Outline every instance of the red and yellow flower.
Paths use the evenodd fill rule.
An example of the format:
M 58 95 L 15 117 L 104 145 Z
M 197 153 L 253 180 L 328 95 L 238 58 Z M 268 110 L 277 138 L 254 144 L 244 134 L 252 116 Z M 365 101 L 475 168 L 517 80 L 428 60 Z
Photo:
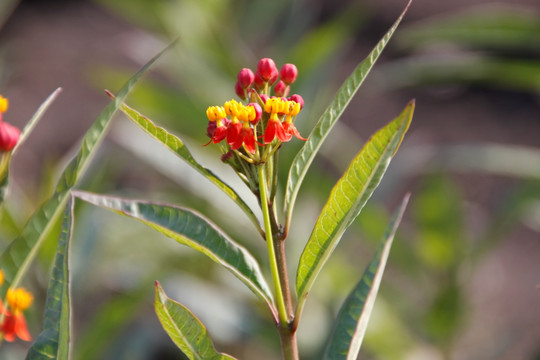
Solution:
M 240 99 L 253 101 L 246 105 L 235 100 L 226 101 L 222 106 L 209 106 L 206 113 L 209 121 L 207 131 L 210 140 L 206 145 L 212 143 L 216 144 L 226 140 L 226 146 L 222 148 L 223 152 L 229 155 L 225 159 L 231 159 L 233 153 L 240 151 L 239 156 L 253 163 L 266 162 L 268 154 L 272 154 L 278 149 L 281 142 L 289 142 L 293 136 L 305 141 L 294 125 L 294 121 L 303 106 L 303 98 L 295 93 L 289 99 L 282 97 L 287 95 L 290 89 L 290 85 L 297 79 L 297 68 L 292 64 L 285 64 L 279 72 L 274 61 L 268 58 L 259 60 L 255 74 L 249 68 L 244 68 L 239 72 L 235 90 Z M 270 85 L 277 81 L 279 75 L 281 79 L 274 88 L 274 97 L 269 94 L 272 89 Z M 263 153 L 257 150 L 261 147 L 267 147 Z M 262 138 L 263 145 L 256 140 Z
M 23 312 L 33 303 L 33 295 L 23 288 L 17 288 L 13 289 L 9 288 L 6 296 L 7 306 L 5 306 L 0 300 L 0 312 L 3 316 L 2 322 L 0 325 L 0 343 L 2 339 L 4 339 L 9 342 L 13 342 L 18 338 L 25 341 L 29 341 L 32 339 L 27 327 L 25 318 Z M 3 283 L 4 275 L 0 269 L 0 285 Z

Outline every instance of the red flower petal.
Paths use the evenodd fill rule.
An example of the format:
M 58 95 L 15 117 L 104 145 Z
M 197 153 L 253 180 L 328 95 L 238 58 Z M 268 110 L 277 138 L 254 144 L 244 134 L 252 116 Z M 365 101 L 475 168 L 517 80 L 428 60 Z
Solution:
M 252 129 L 251 128 L 247 129 L 244 128 L 242 131 L 243 135 L 243 140 L 245 148 L 247 151 L 253 154 L 255 153 L 255 137 Z
M 11 342 L 15 341 L 16 337 L 16 320 L 14 315 L 9 312 L 8 311 L 5 315 L 3 322 L 0 327 L 0 331 L 3 333 L 3 337 L 6 341 Z
M 238 122 L 234 123 L 231 123 L 228 128 L 227 133 L 227 141 L 230 146 L 234 148 L 232 149 L 236 149 L 240 146 L 236 147 L 232 146 L 238 142 L 240 133 L 242 128 L 242 124 Z
M 299 133 L 294 124 L 286 122 L 283 126 L 286 133 L 292 138 L 292 134 L 293 135 L 299 139 L 305 141 L 308 139 L 302 137 Z
M 26 321 L 23 314 L 22 313 L 18 315 L 13 316 L 15 317 L 15 332 L 16 334 L 21 340 L 26 341 L 31 341 L 32 339 L 30 334 L 27 328 Z

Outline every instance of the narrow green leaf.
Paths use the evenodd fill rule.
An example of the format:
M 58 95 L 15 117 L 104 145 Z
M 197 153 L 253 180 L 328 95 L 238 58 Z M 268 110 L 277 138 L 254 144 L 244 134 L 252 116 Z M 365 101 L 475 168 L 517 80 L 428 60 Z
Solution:
M 71 320 L 71 304 L 70 285 L 69 262 L 69 250 L 72 236 L 73 224 L 73 198 L 70 197 L 65 209 L 60 237 L 58 241 L 57 250 L 49 282 L 45 307 L 43 330 L 32 345 L 27 354 L 26 359 L 30 360 L 45 359 L 49 359 L 68 360 L 70 356 Z
M 11 152 L 11 155 L 4 160 L 0 166 L 1 167 L 0 172 L 1 179 L 0 180 L 0 203 L 3 201 L 7 193 L 8 181 L 11 159 L 18 149 L 26 139 L 30 133 L 37 124 L 47 109 L 61 91 L 61 88 L 57 88 L 40 106 L 34 114 L 28 123 L 23 129 L 17 143 Z
M 156 280 L 155 289 L 155 299 L 154 303 L 156 314 L 164 329 L 173 341 L 184 353 L 190 360 L 235 360 L 231 356 L 217 352 L 204 326 L 194 314 L 180 303 L 174 301 L 167 297 L 160 284 Z
M 177 155 L 213 183 L 232 199 L 246 214 L 254 224 L 258 231 L 262 232 L 260 224 L 257 218 L 250 208 L 242 199 L 235 190 L 225 183 L 210 170 L 199 164 L 193 157 L 191 153 L 180 138 L 172 134 L 165 129 L 154 124 L 152 121 L 135 110 L 124 104 L 123 103 L 121 109 L 126 115 L 126 116 L 147 133 Z M 114 98 L 114 95 L 108 94 Z
M 0 258 L 0 263 L 5 274 L 5 280 L 11 287 L 16 287 L 35 256 L 41 244 L 51 229 L 54 222 L 60 215 L 68 198 L 70 189 L 75 186 L 86 170 L 95 151 L 98 147 L 106 133 L 113 116 L 138 80 L 161 55 L 173 44 L 171 44 L 147 63 L 122 87 L 116 100 L 108 105 L 97 118 L 82 140 L 82 144 L 78 153 L 63 172 L 57 185 L 55 192 L 32 216 L 27 223 L 20 236 L 15 239 L 2 254 Z
M 299 189 L 306 174 L 314 158 L 331 130 L 346 108 L 361 85 L 392 36 L 402 19 L 410 4 L 410 0 L 405 9 L 393 25 L 378 43 L 365 60 L 360 63 L 349 77 L 345 81 L 338 91 L 331 104 L 329 105 L 316 124 L 304 145 L 294 159 L 289 172 L 284 201 L 284 205 L 286 216 L 286 221 L 287 227 L 290 222 L 294 206 Z
M 336 320 L 335 326 L 326 350 L 324 359 L 341 360 L 356 360 L 358 355 L 374 304 L 393 240 L 396 231 L 398 227 L 408 202 L 409 198 L 409 194 L 407 194 L 400 205 L 387 228 L 382 241 L 379 247 L 365 271 L 360 281 L 355 287 L 342 306 Z
M 243 247 L 232 240 L 220 229 L 203 216 L 191 210 L 174 206 L 153 203 L 94 194 L 80 191 L 75 191 L 75 196 L 87 202 L 119 213 L 137 220 L 184 245 L 188 246 L 204 254 L 233 273 L 237 277 L 267 304 L 273 315 L 276 315 L 271 293 L 263 276 L 256 259 Z
M 25 126 L 21 132 L 21 134 L 17 143 L 13 150 L 14 154 L 18 149 L 25 141 L 46 111 L 62 90 L 62 88 L 57 88 L 54 92 L 50 94 L 46 100 L 44 101 L 33 115 L 29 121 Z
M 411 122 L 414 109 L 414 101 L 411 101 L 399 116 L 375 134 L 353 160 L 344 174 L 334 187 L 318 219 L 301 256 L 297 272 L 297 291 L 299 302 L 297 312 L 301 312 L 308 293 L 317 275 L 337 245 L 347 227 L 354 221 L 380 182 L 393 156 L 397 150 Z

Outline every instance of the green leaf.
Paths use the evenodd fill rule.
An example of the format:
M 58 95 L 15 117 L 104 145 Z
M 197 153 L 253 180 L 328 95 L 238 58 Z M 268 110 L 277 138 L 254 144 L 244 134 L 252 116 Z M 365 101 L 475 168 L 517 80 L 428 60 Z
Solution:
M 380 182 L 393 156 L 397 150 L 411 122 L 414 109 L 414 101 L 411 101 L 399 116 L 375 134 L 353 160 L 344 174 L 334 187 L 318 219 L 301 256 L 297 272 L 297 281 L 296 285 L 299 302 L 297 312 L 301 312 L 308 293 L 317 275 L 337 245 L 347 227 L 354 221 L 373 192 Z
M 407 194 L 400 205 L 387 228 L 382 241 L 379 247 L 365 271 L 360 281 L 355 287 L 342 306 L 336 320 L 335 326 L 326 350 L 324 359 L 342 360 L 356 360 L 358 355 L 374 304 L 395 233 L 398 227 L 408 202 L 409 198 L 409 194 Z
M 16 287 L 37 253 L 40 246 L 64 207 L 69 196 L 69 192 L 78 182 L 87 168 L 94 153 L 104 137 L 110 124 L 112 117 L 138 80 L 159 57 L 170 47 L 173 43 L 147 62 L 122 88 L 116 100 L 108 105 L 97 118 L 84 137 L 79 151 L 61 175 L 54 194 L 35 212 L 25 226 L 20 236 L 15 239 L 0 256 L 0 263 L 5 274 L 6 290 L 9 286 Z
M 21 134 L 17 143 L 11 152 L 11 154 L 4 159 L 3 156 L 0 172 L 0 203 L 3 201 L 7 193 L 8 180 L 9 174 L 9 169 L 12 157 L 25 140 L 41 118 L 47 109 L 61 91 L 61 88 L 57 88 L 40 106 L 34 114 L 28 123 L 21 132 Z
M 104 356 L 121 333 L 141 312 L 146 311 L 146 304 L 148 292 L 148 281 L 144 278 L 135 289 L 131 289 L 127 292 L 118 293 L 111 299 L 97 309 L 82 331 L 77 337 L 77 345 L 74 352 L 75 359 L 80 360 L 92 360 L 106 358 Z
M 299 189 L 306 174 L 315 156 L 334 125 L 340 117 L 367 76 L 376 61 L 401 21 L 410 4 L 410 0 L 408 5 L 393 25 L 378 43 L 365 60 L 360 63 L 349 77 L 345 81 L 331 103 L 322 115 L 313 129 L 304 145 L 294 159 L 289 172 L 284 203 L 287 227 L 290 222 L 294 205 Z
M 242 199 L 235 190 L 225 183 L 210 170 L 199 164 L 193 157 L 191 153 L 180 138 L 170 133 L 165 129 L 156 125 L 149 119 L 123 103 L 121 109 L 126 115 L 131 120 L 147 133 L 157 140 L 182 159 L 213 183 L 232 199 L 246 214 L 254 224 L 258 231 L 263 232 L 257 218 L 246 203 Z M 114 98 L 114 95 L 108 94 Z
M 190 360 L 235 360 L 231 356 L 217 352 L 204 326 L 194 314 L 180 303 L 174 301 L 167 297 L 157 280 L 155 286 L 156 291 L 154 304 L 156 313 L 164 329 L 173 341 L 184 353 Z
M 232 240 L 220 229 L 203 216 L 191 210 L 174 206 L 166 205 L 94 194 L 80 191 L 75 191 L 75 196 L 87 202 L 119 213 L 137 220 L 184 245 L 188 246 L 204 254 L 233 273 L 237 277 L 267 304 L 273 315 L 276 315 L 271 293 L 263 276 L 256 259 L 243 247 Z
M 61 233 L 59 238 L 53 267 L 49 282 L 45 307 L 43 330 L 32 345 L 27 354 L 26 359 L 30 360 L 41 359 L 49 359 L 68 360 L 70 356 L 71 320 L 71 307 L 70 286 L 69 263 L 69 249 L 72 237 L 73 223 L 73 198 L 70 196 L 64 214 Z

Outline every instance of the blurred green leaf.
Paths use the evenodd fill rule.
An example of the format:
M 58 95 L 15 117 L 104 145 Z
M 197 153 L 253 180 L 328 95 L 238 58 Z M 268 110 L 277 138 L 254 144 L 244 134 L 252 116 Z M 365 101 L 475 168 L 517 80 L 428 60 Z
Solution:
M 190 360 L 235 360 L 231 356 L 220 353 L 216 351 L 204 325 L 184 306 L 168 298 L 158 282 L 155 283 L 156 292 L 154 304 L 156 313 L 164 329 L 177 346 L 187 355 Z
M 431 338 L 437 339 L 438 344 L 449 345 L 458 336 L 460 327 L 462 323 L 465 308 L 465 304 L 462 295 L 462 291 L 457 279 L 453 279 L 453 281 L 443 285 L 441 284 L 437 289 L 437 293 L 429 307 L 425 318 L 426 334 Z
M 188 164 L 213 183 L 233 200 L 245 213 L 255 226 L 260 233 L 264 233 L 257 218 L 246 203 L 242 199 L 235 190 L 225 183 L 210 170 L 199 164 L 193 157 L 190 151 L 184 144 L 181 139 L 161 127 L 155 125 L 152 121 L 145 117 L 135 110 L 124 104 L 120 108 L 128 117 L 131 120 L 152 137 L 157 140 L 182 159 Z M 113 95 L 109 93 L 110 96 L 114 97 Z
M 334 125 L 348 105 L 368 74 L 384 48 L 392 36 L 408 8 L 410 2 L 400 16 L 371 52 L 366 59 L 362 61 L 344 83 L 339 90 L 332 102 L 322 115 L 309 136 L 306 142 L 294 159 L 289 172 L 284 202 L 284 206 L 286 215 L 286 224 L 289 224 L 298 192 L 304 178 L 315 156 Z
M 414 109 L 414 101 L 411 101 L 399 116 L 375 134 L 353 160 L 341 179 L 335 185 L 316 223 L 312 233 L 303 251 L 298 265 L 296 286 L 298 297 L 298 306 L 297 315 L 301 312 L 308 293 L 315 279 L 322 267 L 334 250 L 344 232 L 356 218 L 371 195 L 380 182 L 393 156 L 397 150 L 411 122 Z
M 366 12 L 364 6 L 359 10 L 360 4 L 352 1 L 333 18 L 323 24 L 320 24 L 306 34 L 298 41 L 293 44 L 288 44 L 292 52 L 290 55 L 290 61 L 298 66 L 305 73 L 311 73 L 321 64 L 341 49 L 346 41 L 350 40 L 359 27 L 363 25 L 363 21 L 366 17 Z
M 91 204 L 112 210 L 120 214 L 137 220 L 165 235 L 204 254 L 233 273 L 237 277 L 265 302 L 271 312 L 275 314 L 271 292 L 263 276 L 256 259 L 244 248 L 232 240 L 215 225 L 201 215 L 191 210 L 178 207 L 106 196 L 77 191 L 74 195 Z
M 390 223 L 387 228 L 382 241 L 379 247 L 365 271 L 360 281 L 355 287 L 344 303 L 337 317 L 334 329 L 332 335 L 325 352 L 325 359 L 339 360 L 337 359 L 355 360 L 357 358 L 375 301 L 389 254 L 395 233 L 398 227 L 410 197 L 408 193 L 396 211 Z
M 418 240 L 416 248 L 420 259 L 424 265 L 440 271 L 450 269 L 457 265 L 461 256 L 467 252 L 464 248 L 466 242 L 464 238 L 463 215 L 461 204 L 462 197 L 455 185 L 443 176 L 431 176 L 423 183 L 413 202 L 413 216 L 418 228 Z
M 421 47 L 431 44 L 446 42 L 469 46 L 477 50 L 482 47 L 495 49 L 508 48 L 512 49 L 521 48 L 529 51 L 533 50 L 540 51 L 540 24 L 535 9 L 520 8 L 513 5 L 491 4 L 485 4 L 480 6 L 465 8 L 458 13 L 446 14 L 428 19 L 414 25 L 409 26 L 402 30 L 396 40 L 400 44 L 409 47 Z
M 141 307 L 147 300 L 146 296 L 148 292 L 148 281 L 143 281 L 136 289 L 132 289 L 129 293 L 117 295 L 96 311 L 89 324 L 86 325 L 82 334 L 77 337 L 77 345 L 74 352 L 76 360 L 93 360 L 97 358 L 102 358 L 102 353 L 115 341 L 121 329 L 127 325 L 129 321 L 141 313 Z
M 441 57 L 440 54 L 413 56 L 387 64 L 379 68 L 377 75 L 383 78 L 381 82 L 393 87 L 404 87 L 418 85 L 439 85 L 466 84 L 516 90 L 537 93 L 540 88 L 540 62 L 533 59 L 519 59 L 499 58 L 479 54 L 462 53 Z
M 61 213 L 72 189 L 78 182 L 88 167 L 95 152 L 105 135 L 108 129 L 113 116 L 138 80 L 149 68 L 173 43 L 155 56 L 127 81 L 120 91 L 116 100 L 108 105 L 97 118 L 83 138 L 80 150 L 63 172 L 58 183 L 54 194 L 35 212 L 27 223 L 20 236 L 15 239 L 2 254 L 0 258 L 0 263 L 5 274 L 5 282 L 12 287 L 16 287 L 35 256 L 39 248 Z
M 30 360 L 39 359 L 47 359 L 68 360 L 70 357 L 71 333 L 71 303 L 70 284 L 69 261 L 70 245 L 72 237 L 73 223 L 73 197 L 70 197 L 65 209 L 60 237 L 58 240 L 58 244 L 51 276 L 50 275 L 45 308 L 43 330 L 32 345 L 27 354 L 26 359 Z
M 57 88 L 40 106 L 34 114 L 28 123 L 21 132 L 19 139 L 17 143 L 13 149 L 10 156 L 1 164 L 0 175 L 2 177 L 0 180 L 0 203 L 2 203 L 6 195 L 7 191 L 9 176 L 9 169 L 12 157 L 16 152 L 23 142 L 24 142 L 50 105 L 55 99 L 61 90 L 61 88 Z M 4 160 L 4 156 L 2 156 L 2 160 Z

